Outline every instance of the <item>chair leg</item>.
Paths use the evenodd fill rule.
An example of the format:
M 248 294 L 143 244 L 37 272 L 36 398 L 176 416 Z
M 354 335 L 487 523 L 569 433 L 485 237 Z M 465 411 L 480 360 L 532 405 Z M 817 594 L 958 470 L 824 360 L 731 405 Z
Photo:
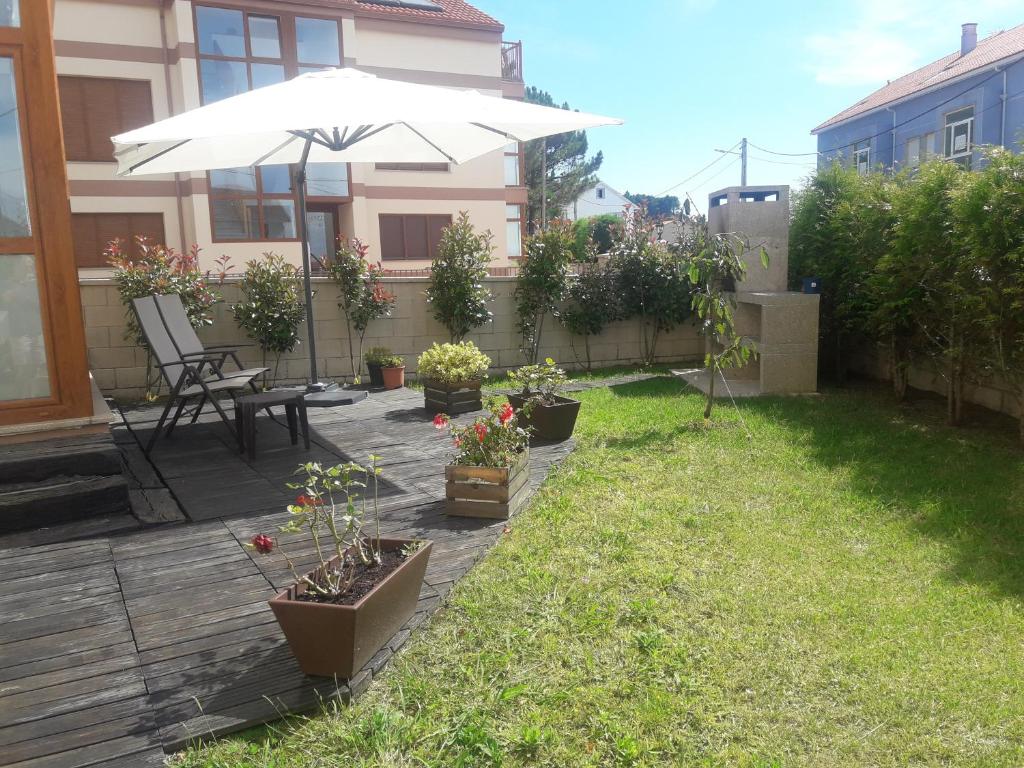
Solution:
M 207 397 L 203 395 L 196 407 L 192 415 L 190 422 L 192 425 L 196 422 L 200 414 L 202 409 L 205 405 L 207 401 Z
M 244 451 L 245 446 L 244 435 L 243 406 L 236 401 L 235 400 L 234 406 L 235 428 L 239 452 Z
M 152 450 L 162 430 L 168 415 L 175 401 L 175 396 L 177 391 L 177 387 L 174 393 L 169 397 L 168 401 L 149 440 L 144 452 L 148 455 Z
M 206 396 L 217 412 L 221 419 L 232 435 L 237 441 L 238 437 L 233 424 L 220 404 L 217 398 L 212 395 L 212 393 L 207 392 Z
M 244 428 L 246 431 L 245 439 L 247 455 L 250 462 L 254 462 L 256 453 L 256 409 L 252 407 L 246 406 L 245 413 L 243 418 Z
M 181 416 L 186 404 L 186 401 L 183 397 L 179 402 L 178 406 L 166 429 L 165 437 L 169 437 L 171 436 L 176 425 Z

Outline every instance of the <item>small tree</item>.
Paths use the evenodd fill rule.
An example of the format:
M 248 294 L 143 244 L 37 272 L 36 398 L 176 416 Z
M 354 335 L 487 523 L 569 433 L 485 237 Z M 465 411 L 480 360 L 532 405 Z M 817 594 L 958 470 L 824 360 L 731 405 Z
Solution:
M 696 247 L 689 249 L 683 256 L 692 290 L 692 307 L 697 318 L 699 331 L 708 340 L 709 346 L 705 361 L 710 376 L 704 415 L 705 420 L 709 420 L 712 414 L 716 377 L 722 369 L 743 366 L 757 353 L 743 336 L 736 334 L 734 285 L 744 277 L 746 269 L 741 256 L 751 250 L 749 243 L 744 237 L 731 233 L 712 234 L 707 231 L 706 221 L 700 216 L 693 221 L 699 236 L 686 241 Z M 768 257 L 764 247 L 759 247 L 760 258 L 763 268 L 768 267 Z
M 607 254 L 611 249 L 615 236 L 615 232 L 623 226 L 622 218 L 613 214 L 602 214 L 595 216 L 576 220 L 573 225 L 574 246 L 575 260 L 581 262 L 593 260 L 595 254 Z
M 210 287 L 211 272 L 202 272 L 199 267 L 199 248 L 195 244 L 188 252 L 180 253 L 169 247 L 153 243 L 143 237 L 135 237 L 135 254 L 127 250 L 120 239 L 112 240 L 103 252 L 114 271 L 114 280 L 125 308 L 126 324 L 125 339 L 145 349 L 147 353 L 147 396 L 159 388 L 161 380 L 159 372 L 152 370 L 152 353 L 139 326 L 131 303 L 133 299 L 156 294 L 178 294 L 191 324 L 197 330 L 213 324 L 212 306 L 223 298 Z M 227 256 L 218 258 L 218 278 L 222 281 L 229 267 Z
M 299 328 L 305 317 L 305 303 L 301 285 L 301 271 L 286 261 L 282 255 L 266 252 L 261 258 L 249 261 L 239 287 L 244 299 L 230 307 L 237 324 L 261 347 L 264 367 L 266 365 L 268 352 L 275 354 L 273 378 L 276 382 L 282 352 L 291 352 L 299 342 Z
M 514 296 L 517 314 L 517 327 L 521 335 L 521 349 L 529 364 L 535 364 L 538 359 L 544 321 L 546 314 L 555 312 L 566 291 L 570 264 L 573 259 L 573 239 L 571 225 L 565 221 L 556 221 L 547 229 L 527 238 L 524 250 L 525 257 L 520 266 Z
M 438 254 L 432 263 L 430 281 L 426 294 L 433 307 L 433 316 L 447 328 L 452 342 L 461 341 L 469 331 L 493 317 L 487 306 L 493 295 L 484 285 L 493 249 L 493 235 L 489 230 L 478 234 L 471 223 L 467 212 L 462 211 L 454 223 L 444 229 L 438 249 Z
M 324 267 L 333 280 L 339 292 L 338 303 L 346 322 L 349 355 L 354 383 L 359 383 L 362 364 L 362 347 L 368 325 L 372 320 L 390 316 L 395 300 L 394 295 L 382 287 L 381 280 L 384 271 L 380 266 L 369 263 L 366 257 L 370 248 L 357 237 L 350 240 L 339 239 L 338 247 L 333 257 L 323 262 Z
M 618 295 L 621 319 L 639 318 L 641 326 L 642 359 L 649 365 L 655 361 L 657 341 L 661 333 L 671 330 L 690 315 L 689 286 L 686 273 L 675 254 L 671 253 L 664 242 L 657 239 L 654 227 L 640 210 L 629 217 L 617 235 L 612 247 L 609 265 L 615 276 L 615 288 Z
M 601 334 L 607 325 L 618 317 L 618 305 L 616 291 L 616 277 L 613 271 L 593 264 L 569 283 L 565 302 L 557 315 L 558 319 L 572 334 L 583 337 L 586 370 L 592 370 L 590 338 Z M 572 350 L 576 356 L 575 343 Z

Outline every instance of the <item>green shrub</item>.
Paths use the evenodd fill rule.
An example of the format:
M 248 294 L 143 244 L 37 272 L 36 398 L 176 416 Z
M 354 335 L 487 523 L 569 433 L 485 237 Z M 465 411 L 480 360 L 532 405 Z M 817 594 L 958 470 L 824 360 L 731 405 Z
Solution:
M 556 395 L 566 384 L 568 380 L 565 371 L 557 366 L 554 360 L 549 357 L 541 364 L 524 366 L 516 370 L 509 372 L 508 377 L 511 382 L 520 389 L 520 393 L 524 396 L 532 396 L 531 399 L 536 399 L 546 404 L 554 404 Z
M 398 355 L 385 355 L 379 359 L 378 363 L 382 369 L 391 368 L 400 368 L 405 366 L 405 362 L 403 357 Z
M 613 214 L 601 214 L 601 215 L 579 219 L 573 225 L 574 248 L 575 260 L 580 262 L 591 261 L 595 254 L 607 254 L 611 249 L 617 233 L 623 226 L 623 219 Z
M 417 374 L 422 379 L 431 379 L 450 384 L 479 380 L 486 377 L 486 373 L 491 363 L 491 359 L 479 350 L 472 341 L 456 343 L 434 344 L 419 356 L 417 366 Z
M 493 235 L 488 231 L 477 234 L 464 210 L 455 222 L 444 229 L 438 249 L 438 254 L 432 263 L 430 281 L 427 291 L 427 298 L 433 309 L 433 316 L 449 330 L 451 341 L 461 341 L 469 331 L 489 320 L 492 314 L 486 306 L 493 296 L 484 285 L 493 249 Z
M 275 381 L 281 354 L 292 351 L 299 342 L 299 328 L 305 317 L 305 304 L 300 270 L 289 263 L 280 254 L 266 253 L 260 258 L 249 261 L 239 287 L 244 299 L 230 307 L 236 323 L 261 347 L 265 366 L 268 352 L 275 354 L 274 377 Z
M 364 359 L 367 364 L 380 364 L 381 360 L 391 357 L 391 351 L 386 347 L 380 346 L 371 347 L 364 355 Z
M 569 283 L 565 301 L 557 314 L 558 319 L 570 333 L 582 337 L 584 342 L 584 365 L 587 370 L 591 370 L 590 337 L 600 335 L 606 327 L 618 317 L 618 298 L 616 290 L 616 276 L 613 270 L 592 264 Z

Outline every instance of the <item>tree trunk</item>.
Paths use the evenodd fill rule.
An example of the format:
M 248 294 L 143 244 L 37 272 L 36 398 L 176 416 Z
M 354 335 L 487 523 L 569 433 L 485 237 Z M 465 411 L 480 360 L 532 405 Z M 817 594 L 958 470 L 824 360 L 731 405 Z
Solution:
M 586 370 L 591 373 L 592 367 L 589 339 L 589 334 L 584 337 L 585 352 L 586 362 Z
M 1018 416 L 1019 442 L 1024 447 L 1024 384 L 1020 384 L 1018 387 L 1017 395 L 1019 415 Z
M 890 357 L 892 368 L 892 382 L 897 403 L 905 400 L 908 385 L 909 371 L 909 366 L 899 349 L 895 340 L 890 340 Z
M 718 366 L 718 360 L 714 348 L 716 343 L 715 334 L 715 324 L 716 320 L 715 305 L 712 301 L 709 314 L 710 324 L 710 335 L 707 339 L 707 343 L 712 347 L 708 356 L 709 364 L 709 379 L 707 400 L 704 412 L 704 420 L 709 421 L 712 413 L 715 387 L 715 383 Z

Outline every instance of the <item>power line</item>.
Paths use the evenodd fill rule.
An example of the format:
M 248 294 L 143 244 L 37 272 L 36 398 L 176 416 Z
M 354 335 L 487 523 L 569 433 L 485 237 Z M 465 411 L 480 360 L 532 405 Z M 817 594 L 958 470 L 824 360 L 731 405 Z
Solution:
M 774 155 L 795 157 L 804 156 L 818 156 L 820 153 L 816 151 L 814 152 L 800 152 L 796 153 L 776 151 L 767 149 L 755 144 L 752 142 L 748 142 L 750 146 L 761 151 Z
M 656 197 L 660 197 L 699 176 L 707 170 L 722 160 L 726 155 L 723 153 L 696 172 L 683 180 L 659 193 Z M 736 148 L 742 142 L 738 141 L 728 149 L 730 151 Z

